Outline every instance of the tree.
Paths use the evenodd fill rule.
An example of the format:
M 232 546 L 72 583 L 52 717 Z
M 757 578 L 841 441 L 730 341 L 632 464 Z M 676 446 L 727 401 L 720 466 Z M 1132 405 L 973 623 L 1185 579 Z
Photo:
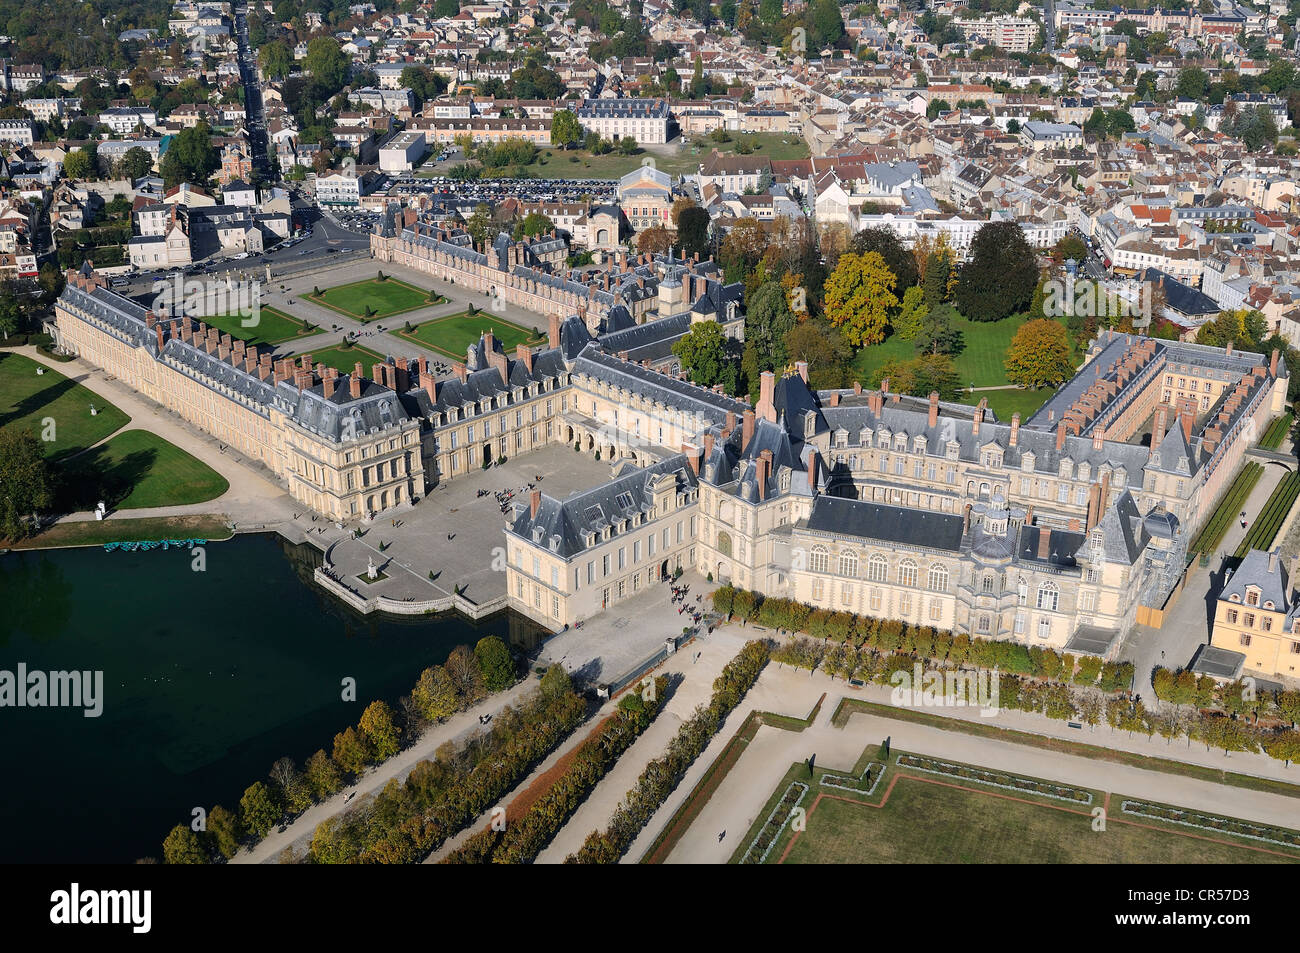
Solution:
M 217 804 L 209 814 L 207 823 L 208 831 L 212 836 L 216 849 L 228 861 L 237 853 L 243 837 L 243 830 L 236 814 Z
M 962 267 L 955 293 L 958 309 L 969 319 L 979 321 L 997 321 L 1023 309 L 1029 304 L 1038 280 L 1037 256 L 1026 240 L 1023 231 L 1016 221 L 987 222 L 976 233 L 972 241 L 967 261 Z
M 374 761 L 381 762 L 396 754 L 400 747 L 400 730 L 395 721 L 391 707 L 381 699 L 370 703 L 364 711 L 358 725 L 370 744 Z
M 888 227 L 871 227 L 860 232 L 851 240 L 848 251 L 861 255 L 870 252 L 878 252 L 897 281 L 895 290 L 901 293 L 918 282 L 919 274 L 915 257 L 912 252 L 903 246 L 895 232 Z
M 683 211 L 690 208 L 696 207 L 696 202 L 691 196 L 680 196 L 674 200 L 670 212 L 670 219 L 674 228 L 679 228 L 679 219 Z
M 571 110 L 564 109 L 555 111 L 552 117 L 551 134 L 551 143 L 565 149 L 582 139 L 582 130 L 576 116 Z
M 705 209 L 696 206 L 681 210 L 678 219 L 678 244 L 683 257 L 689 258 L 697 254 L 702 258 L 707 256 L 709 244 L 710 215 Z
M 1196 343 L 1221 348 L 1231 344 L 1239 350 L 1260 351 L 1268 334 L 1267 321 L 1260 311 L 1249 309 L 1221 311 L 1214 319 L 1202 325 L 1196 332 Z
M 562 663 L 553 663 L 548 668 L 540 683 L 540 691 L 545 698 L 554 699 L 572 692 L 572 682 Z
M 477 660 L 468 646 L 460 645 L 453 649 L 443 665 L 456 688 L 458 697 L 462 707 L 466 707 L 480 700 L 484 694 L 484 688 L 482 674 Z
M 342 788 L 342 778 L 337 765 L 323 750 L 317 750 L 306 763 L 304 774 L 313 796 L 317 800 L 324 800 Z
M 1072 376 L 1074 369 L 1066 327 L 1054 320 L 1043 318 L 1029 321 L 1017 331 L 1008 349 L 1004 364 L 1009 382 L 1030 389 L 1059 384 Z
M 274 40 L 262 46 L 258 52 L 258 60 L 261 71 L 271 80 L 279 80 L 288 76 L 292 69 L 294 60 L 292 52 L 287 44 L 282 40 Z
M 439 665 L 424 670 L 411 694 L 418 711 L 430 722 L 439 722 L 449 717 L 459 709 L 456 688 L 443 666 Z
M 813 389 L 831 389 L 845 386 L 849 375 L 849 361 L 852 356 L 852 350 L 838 330 L 822 319 L 814 318 L 798 323 L 787 332 L 784 343 L 790 361 L 801 361 L 809 364 L 809 386 Z
M 672 233 L 662 225 L 655 225 L 643 230 L 637 234 L 636 241 L 637 249 L 640 253 L 663 254 L 669 252 L 672 247 L 673 241 Z
M 549 233 L 555 227 L 551 219 L 541 212 L 529 212 L 518 224 L 515 236 L 516 240 L 525 237 L 535 237 Z
M 1057 242 L 1053 250 L 1053 259 L 1058 264 L 1071 259 L 1077 262 L 1082 262 L 1088 257 L 1088 251 L 1082 240 L 1071 234 L 1068 234 Z
M 948 304 L 943 306 L 930 308 L 921 319 L 915 339 L 917 350 L 922 353 L 955 355 L 960 351 L 963 338 L 961 332 L 956 329 L 953 323 L 953 310 Z
M 305 71 L 310 74 L 321 88 L 325 97 L 331 96 L 343 87 L 348 75 L 349 59 L 343 52 L 337 40 L 329 36 L 319 36 L 309 41 L 303 64 Z
M 164 862 L 168 864 L 210 864 L 210 853 L 201 835 L 185 825 L 176 825 L 167 835 L 163 843 L 163 852 Z
M 859 347 L 878 343 L 884 339 L 890 311 L 900 303 L 894 293 L 897 280 L 878 251 L 871 251 L 864 254 L 850 252 L 842 255 L 825 283 L 824 310 L 831 324 L 840 329 L 850 344 Z
M 184 182 L 204 183 L 221 162 L 211 140 L 211 131 L 206 122 L 201 121 L 194 127 L 185 129 L 175 135 L 162 160 L 161 169 L 165 182 L 169 187 Z
M 789 306 L 785 290 L 779 282 L 770 281 L 763 284 L 749 300 L 745 322 L 745 342 L 754 346 L 759 357 L 758 370 L 780 370 L 787 364 L 788 356 L 785 345 L 785 337 L 795 324 L 795 317 Z
M 702 321 L 692 325 L 689 331 L 672 345 L 672 352 L 680 360 L 683 371 L 690 380 L 702 386 L 711 387 L 721 382 L 730 394 L 735 392 L 737 375 L 733 356 L 720 324 L 715 321 Z
M 1204 70 L 1198 67 L 1186 67 L 1179 72 L 1176 84 L 1176 92 L 1178 96 L 1200 101 L 1205 99 L 1209 84 L 1208 76 Z
M 29 518 L 50 507 L 53 501 L 53 481 L 41 444 L 30 429 L 6 428 L 0 431 L 0 532 L 9 540 L 22 539 L 31 532 L 32 525 Z
M 906 289 L 899 311 L 894 320 L 894 330 L 902 340 L 915 340 L 919 335 L 923 320 L 929 312 L 921 287 L 915 285 Z
M 961 386 L 955 367 L 947 355 L 924 355 L 908 360 L 889 361 L 876 369 L 871 376 L 871 386 L 879 387 L 886 378 L 890 384 L 890 391 L 920 397 L 927 397 L 932 392 L 938 392 L 941 400 L 952 400 L 958 396 Z
M 94 158 L 91 152 L 84 148 L 80 148 L 67 153 L 64 160 L 64 174 L 71 179 L 87 179 L 93 177 L 94 169 Z
M 489 692 L 501 691 L 514 683 L 516 674 L 515 664 L 509 649 L 498 636 L 486 636 L 475 645 L 474 653 L 478 662 L 484 685 Z
M 117 167 L 117 173 L 122 177 L 130 180 L 134 180 L 148 175 L 153 169 L 153 159 L 147 151 L 140 147 L 132 147 L 124 154 Z
M 350 725 L 346 730 L 335 735 L 333 746 L 333 758 L 340 768 L 352 775 L 360 775 L 371 760 L 371 751 L 365 737 Z
M 256 839 L 264 838 L 283 815 L 283 811 L 271 788 L 259 780 L 248 787 L 241 798 L 239 815 L 242 826 Z

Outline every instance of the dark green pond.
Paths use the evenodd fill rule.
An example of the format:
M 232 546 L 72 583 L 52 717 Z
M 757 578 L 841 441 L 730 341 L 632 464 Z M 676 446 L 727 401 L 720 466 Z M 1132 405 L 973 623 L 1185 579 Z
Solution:
M 247 785 L 266 776 L 273 761 L 288 754 L 300 764 L 318 748 L 330 749 L 334 733 L 357 721 L 365 705 L 378 697 L 392 703 L 409 691 L 424 666 L 443 661 L 453 647 L 494 633 L 527 649 L 528 626 L 503 614 L 475 624 L 454 616 L 410 621 L 357 616 L 309 582 L 320 554 L 307 547 L 293 547 L 272 536 L 248 536 L 206 546 L 206 572 L 194 572 L 188 550 L 130 553 L 85 549 L 0 556 L 0 670 L 102 670 L 104 708 L 99 718 L 85 718 L 81 709 L 0 707 L 0 754 L 8 783 L 0 805 L 0 862 L 130 862 L 142 856 L 161 857 L 161 840 L 175 823 L 188 823 L 194 806 L 235 805 Z M 355 678 L 357 701 L 341 699 L 343 679 Z

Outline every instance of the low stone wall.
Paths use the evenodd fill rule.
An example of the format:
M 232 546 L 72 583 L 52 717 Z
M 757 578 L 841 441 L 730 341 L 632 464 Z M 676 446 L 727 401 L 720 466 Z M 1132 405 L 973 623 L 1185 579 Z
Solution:
M 508 598 L 504 594 L 497 598 L 481 604 L 475 603 L 460 595 L 454 595 L 432 600 L 407 601 L 393 599 L 382 595 L 366 597 L 328 574 L 321 568 L 317 568 L 314 573 L 315 582 L 363 614 L 380 612 L 397 615 L 423 615 L 454 611 L 474 620 L 489 616 L 507 607 Z

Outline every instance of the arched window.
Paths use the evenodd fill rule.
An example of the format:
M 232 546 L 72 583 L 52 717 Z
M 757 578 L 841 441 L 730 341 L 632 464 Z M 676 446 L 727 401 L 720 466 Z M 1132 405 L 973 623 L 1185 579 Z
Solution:
M 1037 593 L 1037 608 L 1041 610 L 1054 611 L 1058 610 L 1059 600 L 1059 589 L 1054 583 L 1048 582 L 1040 586 Z
M 949 572 L 947 568 L 941 564 L 936 563 L 930 567 L 928 577 L 928 586 L 930 590 L 937 592 L 947 592 L 949 581 Z
M 888 573 L 888 561 L 882 554 L 876 553 L 871 556 L 868 562 L 868 577 L 871 581 L 882 582 L 887 581 Z
M 725 532 L 719 532 L 717 542 L 717 546 L 719 553 L 727 557 L 731 557 L 732 553 L 732 541 L 730 535 Z
M 838 571 L 840 575 L 853 577 L 857 577 L 858 573 L 858 557 L 856 553 L 851 551 L 840 552 L 838 561 L 839 565 Z
M 816 573 L 827 573 L 829 565 L 829 556 L 827 548 L 819 545 L 814 547 L 811 551 L 809 561 L 809 571 Z
M 916 586 L 918 574 L 917 569 L 917 565 L 913 560 L 907 559 L 901 562 L 899 566 L 899 583 L 906 586 Z

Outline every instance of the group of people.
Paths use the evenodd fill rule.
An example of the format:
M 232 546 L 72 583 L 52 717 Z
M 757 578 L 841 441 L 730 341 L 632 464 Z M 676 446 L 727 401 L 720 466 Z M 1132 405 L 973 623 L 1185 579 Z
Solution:
M 672 585 L 670 580 L 665 580 L 669 582 L 672 593 L 671 602 L 677 604 L 679 615 L 686 613 L 696 625 L 703 619 L 703 613 L 697 608 L 703 597 L 697 594 L 694 600 L 695 606 L 686 601 L 689 594 L 689 586 L 682 586 Z
M 499 506 L 500 510 L 503 515 L 507 514 L 512 501 L 517 496 L 534 489 L 536 483 L 531 482 L 522 487 L 499 491 L 479 490 L 477 495 L 481 497 L 491 493 Z M 535 482 L 539 482 L 543 479 L 539 474 Z

